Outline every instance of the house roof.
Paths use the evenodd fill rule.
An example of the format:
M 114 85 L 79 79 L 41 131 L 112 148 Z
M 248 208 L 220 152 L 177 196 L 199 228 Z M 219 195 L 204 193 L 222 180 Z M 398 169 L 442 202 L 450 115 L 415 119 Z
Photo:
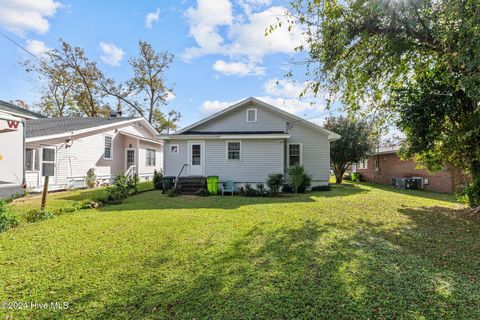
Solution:
M 373 153 L 373 155 L 387 154 L 396 153 L 400 150 L 400 145 L 394 145 L 396 146 L 381 147 L 377 148 Z
M 199 121 L 176 132 L 175 134 L 190 134 L 190 130 L 213 119 L 238 108 L 246 105 L 250 103 L 256 104 L 258 106 L 263 107 L 291 119 L 295 122 L 299 122 L 306 125 L 311 128 L 319 132 L 328 136 L 329 140 L 333 141 L 338 140 L 341 136 L 324 128 L 290 113 L 282 110 L 269 104 L 262 101 L 253 97 L 250 97 L 239 102 L 225 109 L 211 115 Z
M 25 119 L 45 118 L 45 116 L 38 113 L 20 107 L 5 101 L 1 100 L 0 101 L 0 110 L 18 117 L 27 118 Z

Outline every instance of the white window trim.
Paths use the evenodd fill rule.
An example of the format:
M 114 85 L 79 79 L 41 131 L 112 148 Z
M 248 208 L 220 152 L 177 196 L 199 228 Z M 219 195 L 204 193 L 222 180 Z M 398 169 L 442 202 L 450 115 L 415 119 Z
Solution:
M 125 156 L 124 160 L 125 164 L 124 163 L 125 171 L 129 170 L 128 169 L 127 164 L 127 159 L 128 151 L 134 151 L 134 166 L 137 166 L 137 149 L 132 147 L 133 148 L 125 148 Z
M 237 162 L 242 160 L 242 141 L 240 140 L 230 140 L 226 141 L 226 161 L 230 161 Z M 239 143 L 240 148 L 239 153 L 239 159 L 229 159 L 228 156 L 228 151 L 229 153 L 228 147 L 229 143 Z
M 25 168 L 25 171 L 30 172 L 38 172 L 42 169 L 40 168 L 41 162 L 41 158 L 39 157 L 40 153 L 39 149 L 37 148 L 26 148 L 26 150 L 29 149 L 33 151 L 32 154 L 32 161 L 33 169 L 31 169 Z M 38 158 L 39 164 L 38 162 L 38 166 L 39 166 L 36 170 L 35 167 L 35 163 Z M 26 163 L 25 166 L 26 168 Z
M 368 159 L 366 159 L 359 161 L 356 165 L 356 169 L 363 170 L 367 170 L 368 168 Z
M 247 108 L 246 115 L 246 122 L 257 122 L 257 112 L 258 114 L 257 108 L 249 108 L 248 110 Z M 248 114 L 249 116 L 249 111 L 253 111 L 251 110 L 255 111 L 255 120 L 251 121 L 249 121 Z
M 156 167 L 156 149 L 146 148 L 146 152 L 145 163 L 146 167 Z M 154 157 L 153 156 L 153 161 L 154 163 L 149 165 L 148 162 L 148 155 L 149 151 L 153 151 Z
M 114 140 L 113 135 L 109 134 L 104 134 L 103 145 L 104 152 L 103 153 L 103 159 L 106 160 L 113 160 L 113 144 Z M 105 157 L 105 139 L 106 137 L 110 137 L 111 139 L 110 153 L 110 157 L 109 158 Z
M 178 155 L 179 153 L 180 148 L 179 150 L 179 144 L 171 144 L 170 147 L 170 151 L 169 149 L 170 154 L 174 154 Z M 172 147 L 174 147 L 174 145 L 177 149 L 177 151 L 176 152 L 172 152 Z
M 299 142 L 292 142 L 287 144 L 287 167 L 290 167 L 290 156 L 289 152 L 290 148 L 290 145 L 299 145 L 300 147 L 300 158 L 299 165 L 303 165 L 303 143 Z
M 56 151 L 57 151 L 56 147 L 46 146 L 42 146 L 41 149 L 41 154 L 39 160 L 39 171 L 43 177 L 43 163 L 53 163 L 54 167 L 54 176 L 56 176 L 56 167 L 57 155 Z M 50 149 L 54 151 L 54 160 L 52 161 L 44 161 L 43 158 L 43 150 L 45 149 Z

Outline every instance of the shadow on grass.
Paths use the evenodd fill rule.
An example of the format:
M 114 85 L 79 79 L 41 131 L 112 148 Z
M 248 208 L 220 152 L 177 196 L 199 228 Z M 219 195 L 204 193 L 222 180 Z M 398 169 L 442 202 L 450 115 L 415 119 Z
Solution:
M 313 197 L 318 198 L 344 197 L 368 192 L 368 189 L 355 186 L 346 187 L 335 187 L 332 191 L 316 192 L 310 192 L 303 194 L 283 194 L 276 197 L 262 197 L 226 196 L 212 196 L 204 197 L 188 196 L 168 197 L 160 191 L 147 192 L 128 198 L 122 205 L 108 205 L 101 209 L 103 212 L 114 211 L 152 210 L 157 209 L 159 210 L 170 209 L 200 209 L 204 208 L 219 209 L 236 209 L 245 206 L 252 205 L 275 204 L 312 203 L 316 201 Z
M 467 224 L 463 221 L 453 221 L 444 216 L 434 220 L 424 218 L 424 212 L 404 211 L 412 218 L 413 223 L 386 232 L 383 223 L 360 222 L 356 227 L 334 224 L 319 225 L 307 219 L 300 227 L 284 227 L 268 230 L 261 225 L 255 226 L 220 252 L 215 254 L 200 250 L 193 252 L 190 263 L 178 266 L 177 278 L 168 278 L 154 271 L 156 267 L 152 261 L 145 262 L 143 271 L 149 274 L 148 280 L 138 281 L 138 271 L 123 275 L 123 280 L 130 285 L 126 291 L 117 295 L 116 302 L 106 306 L 95 318 L 102 319 L 110 317 L 151 318 L 243 319 L 328 318 L 452 318 L 480 318 L 478 274 L 478 258 L 469 255 L 479 251 L 478 228 L 459 241 L 455 239 Z M 444 223 L 452 223 L 452 228 L 445 227 Z

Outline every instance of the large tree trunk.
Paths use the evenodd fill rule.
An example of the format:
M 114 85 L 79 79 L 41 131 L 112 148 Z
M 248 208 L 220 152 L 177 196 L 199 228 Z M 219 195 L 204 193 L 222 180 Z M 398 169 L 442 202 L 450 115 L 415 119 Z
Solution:
M 343 181 L 343 176 L 345 172 L 345 169 L 341 168 L 339 168 L 335 166 L 334 168 L 334 172 L 336 181 L 336 184 L 341 184 Z

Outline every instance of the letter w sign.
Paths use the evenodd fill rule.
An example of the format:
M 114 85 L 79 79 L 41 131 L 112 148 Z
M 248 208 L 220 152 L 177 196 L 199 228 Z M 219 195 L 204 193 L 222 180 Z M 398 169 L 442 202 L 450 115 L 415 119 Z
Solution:
M 20 121 L 8 120 L 0 121 L 0 132 L 12 131 L 16 131 L 19 130 Z

